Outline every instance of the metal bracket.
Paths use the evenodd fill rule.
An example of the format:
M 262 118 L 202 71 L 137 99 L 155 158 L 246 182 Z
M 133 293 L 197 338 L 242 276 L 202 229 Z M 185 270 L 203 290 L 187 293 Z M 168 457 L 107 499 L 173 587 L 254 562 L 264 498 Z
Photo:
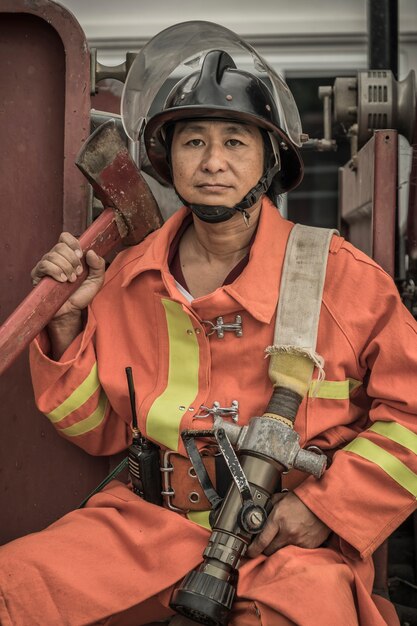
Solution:
M 234 323 L 224 323 L 224 320 L 222 316 L 217 317 L 215 324 L 209 320 L 203 320 L 202 323 L 207 324 L 209 328 L 206 334 L 210 336 L 216 332 L 219 339 L 224 338 L 224 332 L 234 332 L 236 335 L 236 337 L 242 337 L 243 333 L 242 323 L 242 319 L 240 315 L 236 315 Z
M 240 463 L 224 429 L 220 428 L 201 430 L 184 430 L 181 434 L 185 447 L 201 485 L 205 490 L 203 482 L 207 482 L 212 488 L 212 484 L 205 467 L 202 462 L 200 453 L 194 441 L 197 438 L 215 438 L 218 444 L 220 451 L 225 459 L 228 468 L 241 494 L 243 500 L 252 499 L 249 485 Z M 211 497 L 207 496 L 210 501 Z
M 137 54 L 133 52 L 126 52 L 126 60 L 121 64 L 114 66 L 105 66 L 97 61 L 97 48 L 91 48 L 90 53 L 90 94 L 94 96 L 97 91 L 97 83 L 104 79 L 111 78 L 124 82 L 125 82 L 128 72 Z
M 195 439 L 198 437 L 213 437 L 215 431 L 211 430 L 188 430 L 181 433 L 182 438 L 187 452 L 199 482 L 205 494 L 211 505 L 213 510 L 216 510 L 222 502 L 222 500 L 216 491 L 212 483 L 196 444 Z
M 220 451 L 224 458 L 230 473 L 238 490 L 242 503 L 242 507 L 239 517 L 239 523 L 243 529 L 250 534 L 256 534 L 261 531 L 266 521 L 266 512 L 263 507 L 254 503 L 250 487 L 248 481 L 237 456 L 223 428 L 216 428 L 212 430 L 191 430 L 185 431 L 181 434 L 185 447 L 200 483 L 214 511 L 219 507 L 222 501 L 213 486 L 195 442 L 196 437 L 215 437 Z
M 213 431 L 220 450 L 222 453 L 233 479 L 240 494 L 243 504 L 249 503 L 254 504 L 252 500 L 252 496 L 248 482 L 237 456 L 223 428 L 218 428 Z
M 205 412 L 194 416 L 197 418 L 206 418 L 212 415 L 214 418 L 221 417 L 231 417 L 234 422 L 238 422 L 239 416 L 238 410 L 239 408 L 239 404 L 237 400 L 233 400 L 230 407 L 221 407 L 219 401 L 214 401 L 212 409 L 203 405 L 199 408 Z

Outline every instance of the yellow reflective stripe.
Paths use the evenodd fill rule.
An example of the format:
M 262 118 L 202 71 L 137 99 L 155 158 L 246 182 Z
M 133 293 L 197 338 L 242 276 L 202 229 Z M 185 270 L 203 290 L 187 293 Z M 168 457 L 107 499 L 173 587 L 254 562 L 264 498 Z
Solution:
M 193 328 L 191 319 L 184 311 L 180 304 L 167 299 L 162 299 L 166 317 L 169 342 L 169 364 L 167 385 L 164 391 L 153 403 L 147 416 L 146 431 L 149 436 L 172 450 L 177 450 L 180 424 L 186 408 L 194 401 L 198 393 L 199 351 L 198 341 L 194 332 L 188 333 Z
M 401 425 L 395 422 L 387 422 L 377 421 L 368 430 L 382 435 L 406 448 L 416 454 L 417 454 L 417 435 L 413 432 Z
M 393 455 L 389 453 L 379 446 L 365 438 L 359 436 L 342 450 L 351 452 L 377 465 L 396 482 L 415 497 L 417 497 L 417 475 Z
M 100 385 L 100 382 L 98 376 L 97 363 L 94 364 L 87 378 L 73 391 L 69 397 L 56 408 L 46 415 L 52 423 L 58 423 L 81 406 L 93 395 Z
M 199 525 L 204 527 L 211 531 L 211 527 L 209 521 L 209 519 L 210 511 L 189 511 L 187 514 L 187 518 L 191 521 L 195 522 Z
M 342 381 L 326 381 L 318 382 L 317 380 L 313 380 L 310 384 L 308 395 L 311 397 L 326 399 L 339 399 L 341 400 L 348 399 L 351 393 L 359 387 L 363 383 L 354 379 L 350 378 Z
M 108 400 L 103 390 L 102 390 L 99 397 L 98 406 L 91 415 L 68 427 L 59 430 L 59 432 L 68 437 L 73 437 L 81 435 L 93 430 L 101 424 L 105 417 L 108 405 Z

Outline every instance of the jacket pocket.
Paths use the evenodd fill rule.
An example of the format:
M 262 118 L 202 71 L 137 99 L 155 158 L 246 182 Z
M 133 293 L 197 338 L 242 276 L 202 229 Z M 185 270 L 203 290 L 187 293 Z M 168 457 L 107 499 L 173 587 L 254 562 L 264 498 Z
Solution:
M 349 379 L 338 381 L 325 380 L 320 384 L 315 381 L 311 383 L 306 402 L 306 441 L 320 446 L 324 449 L 334 449 L 350 441 L 355 435 L 354 423 L 359 416 L 357 408 L 352 406 L 350 402 L 350 397 L 361 385 L 360 381 Z

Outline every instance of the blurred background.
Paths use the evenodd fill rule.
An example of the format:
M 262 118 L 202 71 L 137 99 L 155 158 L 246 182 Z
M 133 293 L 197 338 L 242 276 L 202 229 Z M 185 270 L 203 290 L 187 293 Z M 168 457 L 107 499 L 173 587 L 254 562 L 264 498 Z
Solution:
M 210 0 L 181 1 L 159 0 L 148 2 L 140 0 L 64 0 L 59 2 L 73 13 L 84 31 L 90 47 L 96 48 L 98 61 L 106 65 L 117 65 L 125 59 L 126 51 L 138 51 L 148 39 L 165 28 L 182 21 L 205 20 L 216 22 L 236 32 L 256 48 L 286 79 L 299 108 L 304 130 L 312 138 L 323 138 L 323 105 L 318 96 L 319 85 L 332 85 L 337 76 L 351 76 L 362 70 L 368 69 L 368 0 L 259 0 L 255 2 L 248 0 Z M 319 226 L 338 227 L 338 168 L 349 160 L 350 151 L 349 142 L 339 125 L 335 123 L 332 134 L 337 138 L 338 150 L 319 153 L 311 150 L 302 151 L 306 166 L 304 182 L 284 200 L 283 209 L 292 220 Z M 417 3 L 413 0 L 398 0 L 398 79 L 403 80 L 411 69 L 417 70 Z M 117 112 L 122 83 L 110 80 L 98 87 L 101 93 L 107 92 L 107 109 L 112 105 Z

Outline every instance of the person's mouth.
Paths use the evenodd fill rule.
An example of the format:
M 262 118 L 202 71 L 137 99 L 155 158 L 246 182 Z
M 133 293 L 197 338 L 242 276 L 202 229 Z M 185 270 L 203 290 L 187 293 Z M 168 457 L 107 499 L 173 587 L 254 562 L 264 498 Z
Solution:
M 219 183 L 203 183 L 196 185 L 198 189 L 199 189 L 209 193 L 220 193 L 228 190 L 232 188 L 230 187 L 232 186 Z

